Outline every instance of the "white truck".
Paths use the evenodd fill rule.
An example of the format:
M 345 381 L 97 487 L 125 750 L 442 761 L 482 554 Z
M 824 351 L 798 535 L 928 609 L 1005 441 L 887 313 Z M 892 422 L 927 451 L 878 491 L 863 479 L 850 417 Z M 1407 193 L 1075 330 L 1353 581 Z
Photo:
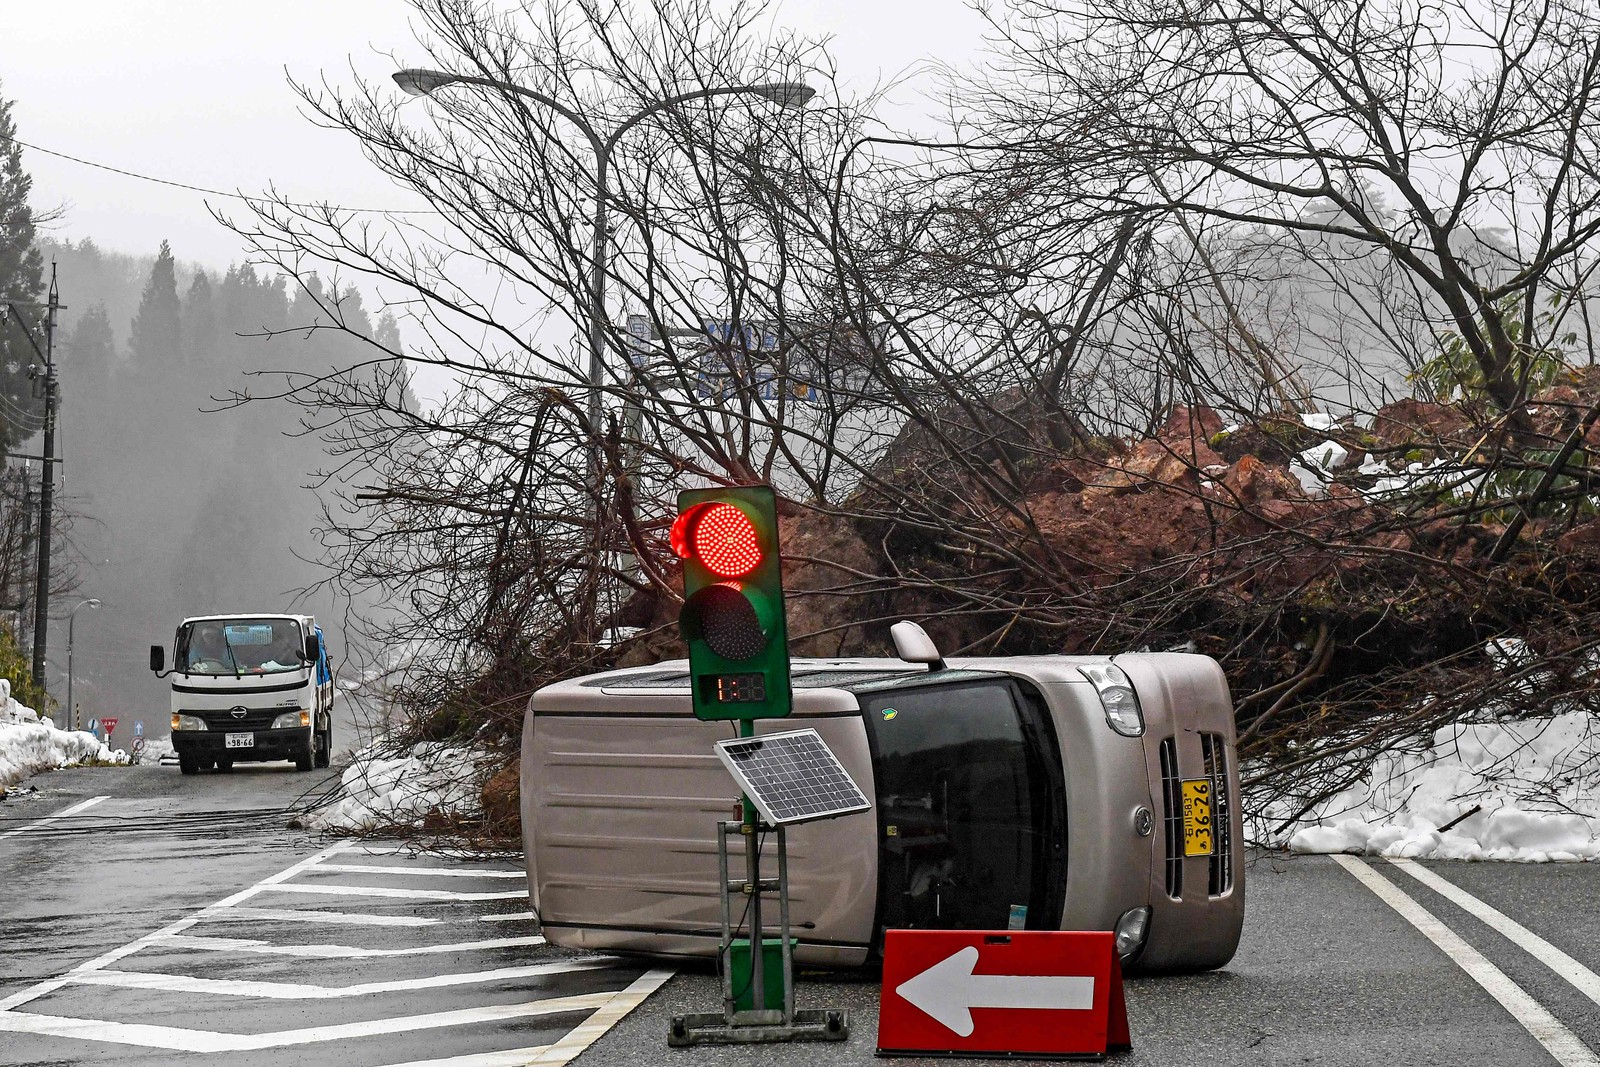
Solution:
M 299 772 L 329 765 L 332 748 L 333 676 L 323 634 L 312 616 L 284 614 L 203 615 L 184 619 L 176 631 L 171 670 L 166 669 L 164 646 L 150 646 L 150 668 L 160 677 L 172 676 L 171 738 L 185 776 L 206 768 L 227 772 L 239 761 L 291 760 Z

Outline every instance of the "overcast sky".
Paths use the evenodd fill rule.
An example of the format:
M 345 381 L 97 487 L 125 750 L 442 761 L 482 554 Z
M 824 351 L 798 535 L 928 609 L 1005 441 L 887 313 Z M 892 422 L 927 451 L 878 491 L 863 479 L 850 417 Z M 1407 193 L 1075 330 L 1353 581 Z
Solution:
M 315 127 L 301 115 L 287 79 L 349 81 L 351 68 L 373 79 L 422 56 L 413 42 L 410 5 L 400 0 L 59 0 L 54 4 L 8 3 L 0 43 L 0 94 L 13 101 L 20 140 L 106 165 L 195 186 L 257 193 L 271 181 L 292 198 L 332 201 L 355 207 L 402 208 L 418 206 L 363 161 L 349 136 Z M 52 232 L 71 239 L 91 237 L 104 247 L 147 255 L 168 239 L 179 258 L 219 268 L 242 258 L 238 239 L 210 219 L 204 195 L 169 188 L 35 152 L 24 152 L 36 209 L 62 205 L 67 213 Z M 959 0 L 786 0 L 779 21 L 808 32 L 833 34 L 844 80 L 865 86 L 933 59 L 961 63 L 970 60 L 982 22 Z

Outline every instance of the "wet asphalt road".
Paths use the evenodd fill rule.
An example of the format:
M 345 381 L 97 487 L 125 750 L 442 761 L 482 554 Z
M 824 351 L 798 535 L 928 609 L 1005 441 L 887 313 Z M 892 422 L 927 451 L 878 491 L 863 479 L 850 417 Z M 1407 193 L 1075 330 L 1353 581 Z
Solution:
M 227 1064 L 496 1067 L 527 1063 L 732 1065 L 893 1063 L 873 1058 L 879 988 L 871 977 L 804 976 L 801 1006 L 849 1008 L 853 1037 L 841 1045 L 668 1050 L 664 1038 L 671 1015 L 718 1008 L 717 981 L 704 970 L 686 968 L 669 980 L 644 961 L 588 960 L 536 943 L 514 857 L 483 863 L 337 842 L 288 828 L 295 798 L 330 787 L 338 771 L 298 775 L 282 765 L 242 765 L 232 774 L 182 778 L 175 768 L 92 768 L 40 776 L 41 793 L 0 803 L 0 834 L 95 796 L 109 798 L 40 829 L 0 839 L 0 1009 L 67 1020 L 96 1020 L 81 1034 L 8 1031 L 0 1011 L 0 1065 L 223 1063 Z M 1525 1000 L 1498 1001 L 1434 941 L 1335 858 L 1256 856 L 1250 866 L 1245 941 L 1229 968 L 1212 974 L 1127 981 L 1134 1050 L 1111 1061 L 1128 1065 L 1448 1064 L 1453 1067 L 1600 1063 L 1600 978 L 1584 994 L 1585 970 L 1600 971 L 1600 865 L 1421 864 L 1471 897 L 1452 899 L 1385 860 L 1356 865 L 1425 910 L 1452 936 Z M 1462 908 L 1482 901 L 1548 944 L 1525 948 Z M 96 976 L 53 987 L 23 1005 L 7 1001 L 130 944 Z M 93 1025 L 156 1027 L 156 1045 L 96 1039 Z M 1544 1011 L 1571 1040 L 1554 1054 L 1529 1035 Z M 1565 979 L 1553 967 L 1550 946 L 1571 956 Z M 208 906 L 243 893 L 230 910 Z

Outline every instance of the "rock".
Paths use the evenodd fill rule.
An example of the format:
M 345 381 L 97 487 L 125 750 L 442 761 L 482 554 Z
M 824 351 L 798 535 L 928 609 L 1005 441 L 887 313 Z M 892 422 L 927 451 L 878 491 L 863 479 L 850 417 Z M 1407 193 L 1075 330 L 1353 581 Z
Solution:
M 1470 427 L 1470 421 L 1462 411 L 1453 406 L 1407 398 L 1384 406 L 1375 414 L 1372 435 L 1383 448 L 1399 448 L 1413 444 L 1467 444 L 1464 438 Z
M 1299 481 L 1282 468 L 1270 466 L 1253 456 L 1246 455 L 1236 462 L 1222 480 L 1222 487 L 1242 505 L 1251 505 L 1274 499 L 1294 499 L 1304 496 Z

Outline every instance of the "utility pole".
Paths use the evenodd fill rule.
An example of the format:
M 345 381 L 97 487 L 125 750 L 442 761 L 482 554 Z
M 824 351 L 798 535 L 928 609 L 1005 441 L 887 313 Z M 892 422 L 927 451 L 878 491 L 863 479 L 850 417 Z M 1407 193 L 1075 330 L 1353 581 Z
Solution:
M 54 472 L 51 466 L 54 460 L 57 379 L 53 358 L 53 339 L 60 305 L 55 266 L 53 262 L 45 324 L 45 379 L 44 384 L 45 418 L 43 433 L 43 457 L 40 493 L 40 520 L 37 555 L 37 569 L 32 669 L 34 681 L 42 692 L 45 688 L 45 665 L 49 602 L 49 590 Z

